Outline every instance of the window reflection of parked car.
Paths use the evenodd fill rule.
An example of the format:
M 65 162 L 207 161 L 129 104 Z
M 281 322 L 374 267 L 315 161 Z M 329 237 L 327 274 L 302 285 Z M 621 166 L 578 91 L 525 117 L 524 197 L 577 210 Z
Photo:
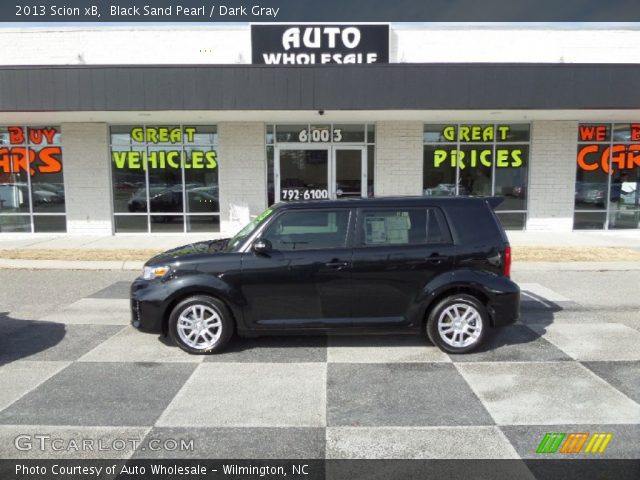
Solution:
M 424 196 L 455 196 L 455 184 L 440 184 L 435 187 L 424 189 Z M 459 195 L 467 195 L 468 191 L 466 187 L 459 185 Z
M 161 187 L 153 187 L 149 188 L 150 212 L 182 212 L 182 194 L 180 185 L 180 190 L 175 190 L 171 188 Z M 133 194 L 128 203 L 128 208 L 130 212 L 147 212 L 147 192 L 146 188 L 141 188 Z
M 39 183 L 32 183 L 32 191 L 34 203 L 64 203 L 65 198 L 64 195 L 64 186 L 55 184 L 38 182 Z
M 170 187 L 161 187 L 153 186 L 149 188 L 150 213 L 183 213 L 183 208 L 182 185 L 177 185 Z M 203 186 L 199 184 L 187 184 L 187 190 L 186 192 L 188 204 L 187 212 L 219 212 L 219 204 L 217 196 L 218 192 L 218 185 L 208 186 Z M 141 188 L 133 194 L 128 203 L 128 208 L 130 212 L 147 212 L 147 188 Z M 170 217 L 152 216 L 152 221 L 159 222 L 170 220 Z
M 209 186 L 207 187 L 201 187 L 193 188 L 187 191 L 188 207 L 188 212 L 219 212 L 219 205 L 217 196 L 218 194 L 218 190 L 217 186 Z
M 606 195 L 606 184 L 590 182 L 576 182 L 576 186 L 575 201 L 579 203 L 591 204 L 600 206 L 604 206 Z
M 139 187 L 136 183 L 124 181 L 120 181 L 116 183 L 115 188 L 116 190 L 125 192 L 135 190 L 139 188 Z
M 28 205 L 29 191 L 28 184 L 23 182 L 11 183 L 0 184 L 0 197 L 2 197 L 3 203 L 5 209 L 12 208 L 20 208 Z M 41 183 L 32 183 L 32 190 L 31 194 L 34 205 L 53 204 L 64 203 L 64 190 L 60 191 L 60 187 L 53 184 Z
M 336 183 L 336 191 L 338 197 L 361 197 L 361 183 L 360 178 L 356 180 L 347 180 Z
M 515 198 L 526 198 L 526 186 L 522 185 L 515 185 L 513 186 L 506 186 L 502 187 L 501 195 L 514 197 Z M 496 189 L 496 195 L 500 194 L 499 193 L 497 187 Z
M 46 204 L 61 203 L 65 200 L 57 194 L 44 189 L 40 190 L 35 190 L 35 188 L 32 192 L 33 201 L 35 205 L 42 204 Z
M 214 185 L 204 186 L 199 185 L 195 187 L 189 187 L 186 189 L 190 192 L 202 192 L 214 197 L 217 197 L 218 193 L 218 185 Z

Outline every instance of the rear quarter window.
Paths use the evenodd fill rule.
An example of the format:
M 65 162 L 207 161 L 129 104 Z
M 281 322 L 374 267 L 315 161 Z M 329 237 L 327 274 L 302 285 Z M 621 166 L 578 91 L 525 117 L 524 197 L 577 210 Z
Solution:
M 451 234 L 445 218 L 441 210 L 437 208 L 429 208 L 427 211 L 427 244 L 448 244 L 452 243 Z
M 453 204 L 446 206 L 446 212 L 450 222 L 451 228 L 454 232 L 458 242 L 464 244 L 480 244 L 501 245 L 505 243 L 506 239 L 503 233 L 502 228 L 491 209 L 486 203 L 480 202 L 466 202 L 453 205 Z

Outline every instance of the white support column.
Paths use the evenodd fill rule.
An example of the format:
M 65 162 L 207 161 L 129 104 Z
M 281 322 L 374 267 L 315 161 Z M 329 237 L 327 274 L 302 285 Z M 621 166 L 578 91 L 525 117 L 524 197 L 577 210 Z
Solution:
M 376 147 L 375 196 L 422 195 L 423 171 L 423 122 L 393 122 L 389 121 L 376 123 Z
M 573 213 L 574 209 L 578 121 L 537 121 L 532 123 L 530 166 L 528 193 L 528 211 L 527 230 L 552 231 L 571 231 L 573 227 Z
M 67 223 L 67 233 L 74 234 L 111 235 L 113 231 L 111 179 L 110 173 L 108 135 L 108 126 L 103 123 L 67 123 L 61 125 L 63 153 L 63 167 Z
M 235 234 L 240 224 L 231 221 L 230 214 L 231 206 L 236 205 L 249 208 L 250 215 L 257 215 L 267 207 L 266 192 L 267 184 L 266 171 L 265 126 L 260 122 L 224 122 L 218 124 L 218 146 L 220 197 L 221 231 L 227 234 Z

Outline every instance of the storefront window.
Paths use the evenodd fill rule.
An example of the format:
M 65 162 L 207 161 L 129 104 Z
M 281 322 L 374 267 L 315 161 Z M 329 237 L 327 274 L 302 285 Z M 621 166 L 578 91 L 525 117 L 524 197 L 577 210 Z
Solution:
M 220 225 L 217 143 L 217 130 L 215 126 L 115 126 L 111 127 L 112 182 L 114 207 L 115 232 L 164 232 L 219 231 Z
M 606 124 L 608 123 L 579 124 L 575 197 L 574 229 L 613 229 L 640 228 L 640 151 L 640 123 Z
M 506 229 L 523 229 L 526 223 L 528 166 L 529 158 L 530 124 L 425 124 L 423 136 L 424 147 L 423 154 L 423 195 L 448 196 L 465 195 L 480 196 L 502 195 L 506 200 L 495 210 Z
M 66 232 L 65 197 L 62 166 L 63 160 L 60 131 L 59 127 L 45 126 L 8 126 L 0 128 L 0 232 Z

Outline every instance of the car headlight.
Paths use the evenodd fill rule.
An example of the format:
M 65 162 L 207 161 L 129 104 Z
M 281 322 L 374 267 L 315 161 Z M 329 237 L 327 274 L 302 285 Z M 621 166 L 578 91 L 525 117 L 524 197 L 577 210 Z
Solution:
M 170 270 L 170 266 L 155 266 L 153 267 L 145 266 L 143 270 L 142 278 L 146 280 L 151 280 L 164 277 Z

